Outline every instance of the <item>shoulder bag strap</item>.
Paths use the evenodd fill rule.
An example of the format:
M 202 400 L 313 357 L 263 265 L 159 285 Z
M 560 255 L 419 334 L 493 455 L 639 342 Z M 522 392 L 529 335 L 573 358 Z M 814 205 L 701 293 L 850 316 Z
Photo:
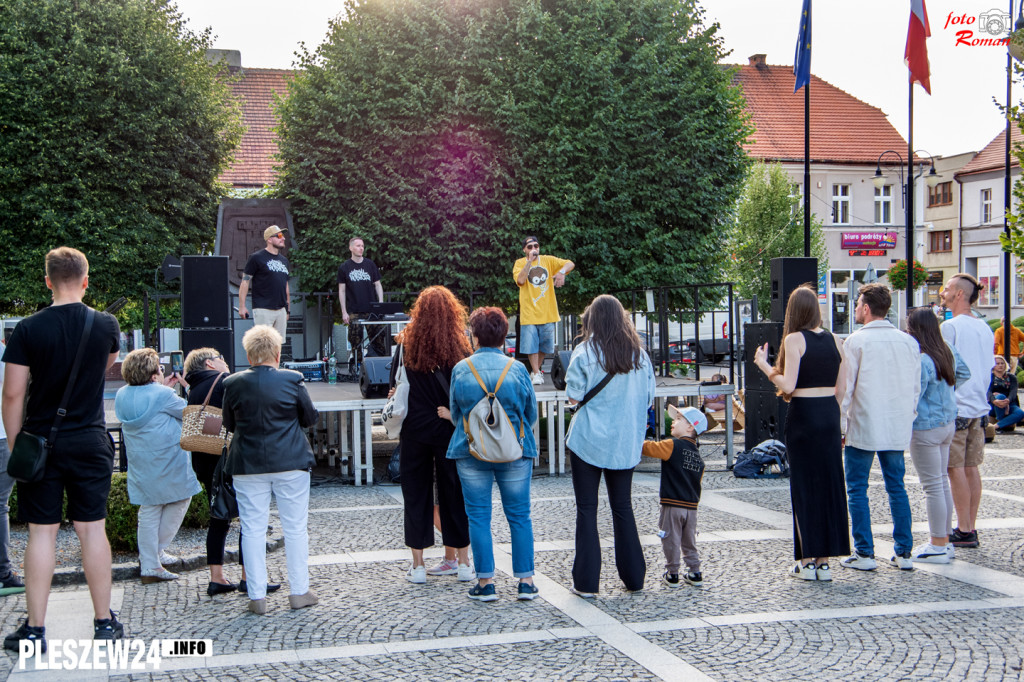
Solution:
M 58 433 L 60 424 L 67 412 L 66 407 L 69 401 L 71 392 L 75 383 L 84 354 L 85 347 L 89 338 L 95 315 L 95 311 L 88 307 L 82 336 L 63 396 L 50 432 L 48 443 L 52 446 Z
M 583 406 L 592 399 L 609 383 L 612 378 L 612 374 L 607 373 L 603 379 L 588 392 L 580 403 L 575 406 L 578 411 Z
M 214 389 L 223 377 L 225 373 L 220 373 L 212 384 L 204 401 L 202 404 L 201 410 L 205 410 L 208 404 L 211 399 Z
M 432 373 L 435 377 L 438 382 L 442 387 L 446 395 L 450 399 L 450 386 L 448 381 L 443 372 L 436 368 Z
M 466 362 L 481 388 L 488 396 L 493 395 L 488 389 L 475 368 L 470 360 L 467 357 Z

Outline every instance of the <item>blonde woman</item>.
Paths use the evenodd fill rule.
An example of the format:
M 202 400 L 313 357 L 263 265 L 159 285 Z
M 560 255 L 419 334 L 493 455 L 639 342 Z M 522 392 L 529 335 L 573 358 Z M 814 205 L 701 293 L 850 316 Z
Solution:
M 162 564 L 175 562 L 176 558 L 165 552 L 176 534 L 187 511 L 192 496 L 201 490 L 193 471 L 189 453 L 180 448 L 182 414 L 186 403 L 171 387 L 185 382 L 176 374 L 166 378 L 157 352 L 149 347 L 130 352 L 121 365 L 122 376 L 128 385 L 119 389 L 115 397 L 115 415 L 121 423 L 128 459 L 127 488 L 131 503 L 139 505 L 137 538 L 141 568 L 141 581 L 145 584 L 177 579 L 179 575 L 165 569 Z

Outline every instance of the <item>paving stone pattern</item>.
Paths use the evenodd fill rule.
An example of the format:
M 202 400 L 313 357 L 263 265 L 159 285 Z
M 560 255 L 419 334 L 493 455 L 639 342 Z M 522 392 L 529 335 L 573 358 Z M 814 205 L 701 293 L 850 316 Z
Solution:
M 132 638 L 212 638 L 214 656 L 188 662 L 183 670 L 112 676 L 116 680 L 321 680 L 623 680 L 692 679 L 692 673 L 716 680 L 850 679 L 991 680 L 1019 679 L 1024 640 L 1024 502 L 984 495 L 979 519 L 999 527 L 982 530 L 979 550 L 961 549 L 954 565 L 902 573 L 884 563 L 869 574 L 835 566 L 832 584 L 797 581 L 786 574 L 793 562 L 790 532 L 789 513 L 788 480 L 739 480 L 724 470 L 724 459 L 711 453 L 703 487 L 717 492 L 718 507 L 701 505 L 698 539 L 705 585 L 671 589 L 661 582 L 665 559 L 655 535 L 658 517 L 657 462 L 635 481 L 633 504 L 648 566 L 645 590 L 627 594 L 618 578 L 611 546 L 602 551 L 601 594 L 593 601 L 569 595 L 576 513 L 570 476 L 549 477 L 539 468 L 532 482 L 534 539 L 548 544 L 534 554 L 541 598 L 519 603 L 507 551 L 498 546 L 497 602 L 485 604 L 465 598 L 469 585 L 450 577 L 430 577 L 424 586 L 404 580 L 411 559 L 403 540 L 400 488 L 341 486 L 332 472 L 320 470 L 310 496 L 311 587 L 321 600 L 317 606 L 294 612 L 288 606 L 288 586 L 269 596 L 267 616 L 248 614 L 243 593 L 207 597 L 207 570 L 185 571 L 177 582 L 148 585 L 129 579 L 114 584 L 121 597 L 120 617 Z M 990 452 L 981 475 L 1019 478 L 985 481 L 985 490 L 1024 497 L 1024 435 L 999 436 L 1004 447 Z M 0 626 L 12 632 L 26 608 L 23 594 L 0 599 Z M 183 556 L 204 552 L 204 533 L 182 533 L 170 550 Z M 877 524 L 891 523 L 884 487 L 870 486 L 872 517 Z M 286 552 L 280 549 L 267 555 L 271 581 L 287 583 Z M 511 541 L 496 487 L 493 526 L 496 545 Z M 599 528 L 602 539 L 611 542 L 611 517 L 603 485 L 599 497 Z M 915 521 L 925 521 L 924 499 L 918 483 L 907 482 Z M 88 605 L 85 586 L 67 586 L 53 589 Z M 866 608 L 874 614 L 895 606 L 907 612 L 852 617 L 849 608 Z M 74 673 L 29 677 L 15 671 L 10 679 L 77 679 Z M 18 659 L 0 655 L 0 678 L 10 674 Z M 752 505 L 742 517 L 726 508 L 731 500 Z M 230 580 L 240 578 L 240 567 L 231 563 L 223 569 Z M 51 625 L 63 616 L 55 602 L 48 613 Z M 15 563 L 21 563 L 24 546 L 14 543 Z M 272 516 L 272 536 L 280 534 L 279 522 Z M 970 564 L 989 571 L 962 570 Z M 439 547 L 426 559 L 432 566 Z

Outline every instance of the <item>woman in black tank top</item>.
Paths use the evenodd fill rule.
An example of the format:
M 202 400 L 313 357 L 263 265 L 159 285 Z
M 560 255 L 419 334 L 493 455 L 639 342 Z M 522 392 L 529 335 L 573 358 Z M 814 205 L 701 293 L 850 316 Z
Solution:
M 816 292 L 806 285 L 793 290 L 787 304 L 782 343 L 775 366 L 769 365 L 767 344 L 755 351 L 755 363 L 778 389 L 778 394 L 789 403 L 785 428 L 785 442 L 791 470 L 790 486 L 794 525 L 794 555 L 797 563 L 789 574 L 802 580 L 832 581 L 828 557 L 848 555 L 850 551 L 839 408 L 845 388 L 845 371 L 840 342 L 822 327 Z

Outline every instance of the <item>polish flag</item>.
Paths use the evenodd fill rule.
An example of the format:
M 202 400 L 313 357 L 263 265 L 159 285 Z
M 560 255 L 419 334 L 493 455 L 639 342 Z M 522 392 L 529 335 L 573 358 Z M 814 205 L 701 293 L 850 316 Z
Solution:
M 905 61 L 910 73 L 910 83 L 919 82 L 926 92 L 930 95 L 930 71 L 927 53 L 926 40 L 930 35 L 930 29 L 924 0 L 911 0 L 911 11 L 905 50 Z

